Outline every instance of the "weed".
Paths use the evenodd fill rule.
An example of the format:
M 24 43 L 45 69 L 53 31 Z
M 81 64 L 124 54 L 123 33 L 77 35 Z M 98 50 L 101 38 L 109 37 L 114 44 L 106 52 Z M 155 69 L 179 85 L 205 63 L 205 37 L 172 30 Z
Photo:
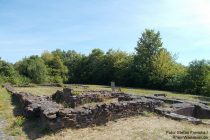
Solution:
M 14 127 L 19 127 L 23 126 L 23 124 L 25 120 L 25 118 L 21 116 L 17 116 L 17 118 L 16 116 L 11 126 Z
M 143 111 L 142 114 L 143 116 L 148 117 L 152 116 L 152 113 L 147 111 Z

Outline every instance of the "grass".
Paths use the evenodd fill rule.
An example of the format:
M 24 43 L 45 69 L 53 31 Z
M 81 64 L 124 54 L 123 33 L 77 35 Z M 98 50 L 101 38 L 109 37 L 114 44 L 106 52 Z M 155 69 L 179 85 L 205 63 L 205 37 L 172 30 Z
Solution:
M 207 97 L 195 95 L 186 94 L 173 92 L 156 90 L 143 89 L 137 88 L 133 88 L 121 87 L 121 91 L 126 92 L 124 93 L 129 93 L 139 95 L 148 95 L 162 93 L 166 94 L 168 98 L 172 98 L 188 100 L 195 101 L 202 101 L 209 102 L 209 106 L 210 104 L 210 97 Z M 62 90 L 62 87 L 47 87 L 37 86 L 35 87 L 17 87 L 16 90 L 21 91 L 27 92 L 31 93 L 35 95 L 50 95 L 54 93 L 58 90 Z M 86 87 L 75 85 L 65 85 L 65 86 L 73 88 L 73 89 L 77 95 L 80 91 L 89 90 L 111 90 L 110 86 L 98 85 L 85 85 Z
M 132 88 L 121 88 L 122 91 L 126 93 L 129 93 L 139 95 L 144 95 L 159 94 L 161 93 L 166 94 L 167 97 L 170 98 L 181 99 L 185 100 L 198 101 L 205 101 L 210 102 L 210 97 L 206 97 L 197 95 L 193 95 L 184 93 L 180 93 L 167 91 L 153 90 L 146 89 Z
M 58 90 L 62 90 L 62 87 L 54 87 L 40 86 L 37 86 L 33 87 L 16 87 L 15 89 L 20 92 L 20 91 L 34 94 L 35 95 L 50 95 L 54 93 Z
M 157 140 L 167 140 L 172 139 L 172 135 L 166 134 L 166 131 L 200 131 L 208 131 L 210 127 L 202 125 L 198 125 L 196 126 L 190 123 L 186 122 L 180 122 L 161 117 L 154 115 L 152 115 L 148 117 L 146 116 L 137 116 L 128 118 L 124 118 L 120 119 L 115 122 L 113 121 L 109 122 L 104 126 L 98 126 L 80 129 L 79 130 L 73 129 L 64 129 L 63 131 L 40 138 L 40 140 L 57 140 L 61 139 L 82 140 L 99 140 L 97 139 L 104 140 Z M 206 136 L 210 137 L 210 133 Z
M 81 129 L 64 129 L 58 132 L 52 134 L 44 135 L 39 136 L 41 132 L 46 130 L 39 127 L 41 125 L 35 120 L 25 120 L 25 118 L 19 117 L 15 117 L 12 111 L 13 111 L 14 107 L 11 103 L 11 97 L 4 89 L 0 88 L 0 117 L 7 119 L 8 125 L 6 131 L 11 135 L 15 135 L 22 139 L 32 139 L 37 138 L 41 140 L 60 140 L 64 139 L 79 140 L 77 139 L 86 140 L 99 140 L 97 139 L 106 140 L 113 140 L 111 139 L 122 140 L 150 139 L 152 140 L 161 139 L 165 140 L 172 139 L 172 135 L 166 134 L 166 131 L 208 131 L 210 128 L 209 126 L 201 125 L 194 125 L 190 123 L 183 121 L 175 121 L 146 111 L 140 116 L 118 119 L 120 120 L 108 122 L 106 125 L 90 127 Z M 135 94 L 140 95 L 148 95 L 156 93 L 165 93 L 168 97 L 173 98 L 178 98 L 192 100 L 197 101 L 204 100 L 209 101 L 209 98 L 200 96 L 169 92 L 165 91 L 149 90 L 145 89 L 129 88 L 120 88 L 123 92 Z M 29 92 L 36 95 L 50 95 L 54 93 L 58 90 L 63 90 L 59 87 L 42 87 L 38 86 L 36 87 L 29 87 L 15 88 L 19 91 Z M 86 85 L 89 87 L 83 87 L 75 85 L 65 85 L 70 86 L 76 91 L 87 90 L 111 90 L 109 86 L 93 85 Z M 208 137 L 210 138 L 210 133 L 207 133 Z M 30 125 L 25 126 L 26 122 Z M 40 129 L 40 131 L 35 130 Z
M 6 121 L 5 132 L 6 133 L 9 135 L 13 136 L 17 136 L 17 139 L 21 137 L 21 138 L 25 138 L 26 136 L 23 130 L 22 129 L 22 125 L 24 121 L 24 118 L 19 116 L 18 117 L 14 116 L 13 112 L 14 108 L 11 101 L 11 95 L 4 89 L 0 87 L 0 119 L 2 119 Z
M 4 133 L 5 133 L 10 136 L 13 136 L 18 140 L 33 139 L 37 137 L 38 137 L 46 132 L 46 129 L 41 127 L 40 123 L 39 125 L 39 120 L 35 119 L 31 120 L 23 118 L 25 117 L 20 116 L 16 116 L 14 112 L 17 108 L 16 109 L 17 105 L 12 105 L 15 103 L 12 103 L 12 98 L 10 94 L 4 89 L 0 87 L 0 119 L 4 120 L 6 121 L 6 125 L 4 127 Z M 0 125 L 2 125 L 1 123 Z
M 3 118 L 10 116 L 8 115 L 12 112 L 9 112 L 7 109 L 11 107 L 11 96 L 8 94 L 7 93 L 5 89 L 2 89 L 0 86 L 0 94 L 1 92 L 0 97 L 0 117 L 5 117 Z

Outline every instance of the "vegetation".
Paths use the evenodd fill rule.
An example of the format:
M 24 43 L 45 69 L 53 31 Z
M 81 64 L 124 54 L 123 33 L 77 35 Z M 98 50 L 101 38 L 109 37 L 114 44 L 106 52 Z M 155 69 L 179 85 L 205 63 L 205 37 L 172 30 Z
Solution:
M 13 136 L 17 136 L 23 138 L 25 138 L 25 135 L 23 129 L 22 131 L 22 127 L 24 120 L 24 118 L 19 116 L 15 116 L 13 111 L 14 107 L 12 104 L 11 95 L 7 93 L 8 92 L 4 89 L 0 87 L 0 115 L 0 119 L 5 119 L 6 121 L 6 123 L 4 127 L 6 127 L 6 130 L 5 130 L 9 135 Z M 3 125 L 2 123 L 1 125 Z
M 177 63 L 175 57 L 168 51 L 164 48 L 160 33 L 150 29 L 146 29 L 141 35 L 137 43 L 134 54 L 129 54 L 119 50 L 108 50 L 106 53 L 99 49 L 93 49 L 89 55 L 84 55 L 71 50 L 67 51 L 57 50 L 50 52 L 45 52 L 40 56 L 32 56 L 24 59 L 13 64 L 11 64 L 0 59 L 0 82 L 10 82 L 14 84 L 21 84 L 34 83 L 38 84 L 45 83 L 50 83 L 69 84 L 73 83 L 86 84 L 98 84 L 109 85 L 111 81 L 115 81 L 118 86 L 124 86 L 145 88 L 154 89 L 175 91 L 201 95 L 210 96 L 210 63 L 206 60 L 194 60 L 187 66 Z
M 24 58 L 21 62 L 17 62 L 15 65 L 15 68 L 18 70 L 19 74 L 27 77 L 32 81 L 30 82 L 39 83 L 37 84 L 45 82 L 47 71 L 46 72 L 46 67 L 43 60 L 37 56 L 32 56 L 28 58 Z
M 187 90 L 191 93 L 197 94 L 201 95 L 201 94 L 205 95 L 209 95 L 210 93 L 210 62 L 203 60 L 201 61 L 195 61 L 191 62 L 188 69 L 187 68 L 186 83 Z

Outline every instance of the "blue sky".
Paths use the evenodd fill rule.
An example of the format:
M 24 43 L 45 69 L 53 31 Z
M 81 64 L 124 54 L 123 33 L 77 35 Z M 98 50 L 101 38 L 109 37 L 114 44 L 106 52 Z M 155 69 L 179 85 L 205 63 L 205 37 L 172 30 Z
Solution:
M 134 52 L 134 48 L 138 39 L 145 28 L 155 29 L 156 31 L 160 31 L 164 47 L 174 54 L 176 53 L 178 57 L 177 61 L 186 64 L 191 61 L 197 59 L 210 59 L 210 0 L 59 0 L 0 0 L 0 56 L 1 58 L 10 62 L 14 62 L 32 54 L 40 54 L 46 50 L 50 51 L 59 48 L 65 50 L 75 50 L 82 53 L 87 54 L 94 48 L 99 48 L 105 51 L 111 48 L 114 49 L 120 49 L 129 52 Z

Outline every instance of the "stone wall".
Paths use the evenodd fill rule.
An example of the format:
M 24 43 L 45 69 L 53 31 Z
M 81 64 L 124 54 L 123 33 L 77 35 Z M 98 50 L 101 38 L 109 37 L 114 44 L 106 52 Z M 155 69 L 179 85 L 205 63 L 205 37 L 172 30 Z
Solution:
M 23 115 L 26 117 L 39 117 L 42 122 L 43 127 L 47 127 L 48 129 L 55 130 L 67 127 L 79 128 L 84 127 L 103 124 L 111 120 L 141 114 L 144 110 L 150 111 L 154 111 L 154 109 L 162 104 L 162 102 L 158 100 L 154 100 L 143 98 L 136 100 L 125 101 L 121 101 L 116 103 L 102 104 L 97 104 L 91 107 L 69 108 L 63 108 L 65 107 L 52 101 L 50 97 L 44 96 L 43 97 L 39 96 L 35 96 L 28 93 L 16 93 L 13 87 L 8 84 L 4 84 L 4 86 L 12 95 L 12 96 L 22 104 Z M 112 93 L 115 95 L 111 95 L 111 97 L 120 95 Z M 101 94 L 107 96 L 111 94 Z M 91 94 L 95 97 L 96 94 Z M 88 96 L 86 94 L 82 96 Z M 78 98 L 81 99 L 80 95 Z M 124 95 L 120 93 L 121 96 Z M 92 96 L 91 99 L 92 101 Z
M 58 91 L 54 94 L 52 96 L 52 100 L 58 103 L 65 104 L 65 106 L 68 106 L 73 108 L 78 106 L 81 105 L 88 103 L 97 102 L 103 102 L 105 100 L 114 98 L 118 98 L 120 96 L 124 96 L 127 94 L 120 92 L 114 92 L 102 90 L 100 91 L 88 90 L 90 91 L 84 91 L 78 95 L 74 95 L 72 94 L 72 90 L 68 88 L 64 88 L 63 91 Z
M 206 106 L 202 105 L 190 105 L 192 106 L 187 107 L 189 106 L 183 107 L 174 111 L 174 113 L 182 115 L 194 117 L 200 119 L 210 119 L 210 108 Z
M 156 112 L 167 117 L 177 120 L 186 120 L 197 124 L 204 123 L 199 119 L 210 119 L 210 109 L 209 107 L 199 103 L 194 103 L 192 102 L 174 99 L 168 99 L 164 96 L 138 96 L 124 93 L 120 92 L 98 91 L 86 91 L 82 94 L 77 96 L 72 94 L 70 89 L 65 88 L 63 91 L 58 91 L 51 96 L 35 96 L 29 93 L 17 92 L 14 89 L 10 84 L 4 84 L 3 86 L 11 93 L 13 98 L 21 104 L 21 108 L 24 116 L 28 118 L 33 117 L 37 117 L 41 120 L 43 127 L 46 127 L 51 130 L 55 130 L 68 127 L 76 128 L 80 128 L 95 125 L 105 124 L 106 122 L 120 118 L 141 114 L 146 111 Z M 107 103 L 101 103 L 105 100 L 111 98 L 117 98 L 119 102 Z M 83 104 L 91 102 L 102 102 L 95 105 L 96 106 L 83 106 Z M 165 103 L 166 104 L 171 106 L 168 108 L 164 107 Z M 68 108 L 62 104 L 69 104 L 70 106 Z

